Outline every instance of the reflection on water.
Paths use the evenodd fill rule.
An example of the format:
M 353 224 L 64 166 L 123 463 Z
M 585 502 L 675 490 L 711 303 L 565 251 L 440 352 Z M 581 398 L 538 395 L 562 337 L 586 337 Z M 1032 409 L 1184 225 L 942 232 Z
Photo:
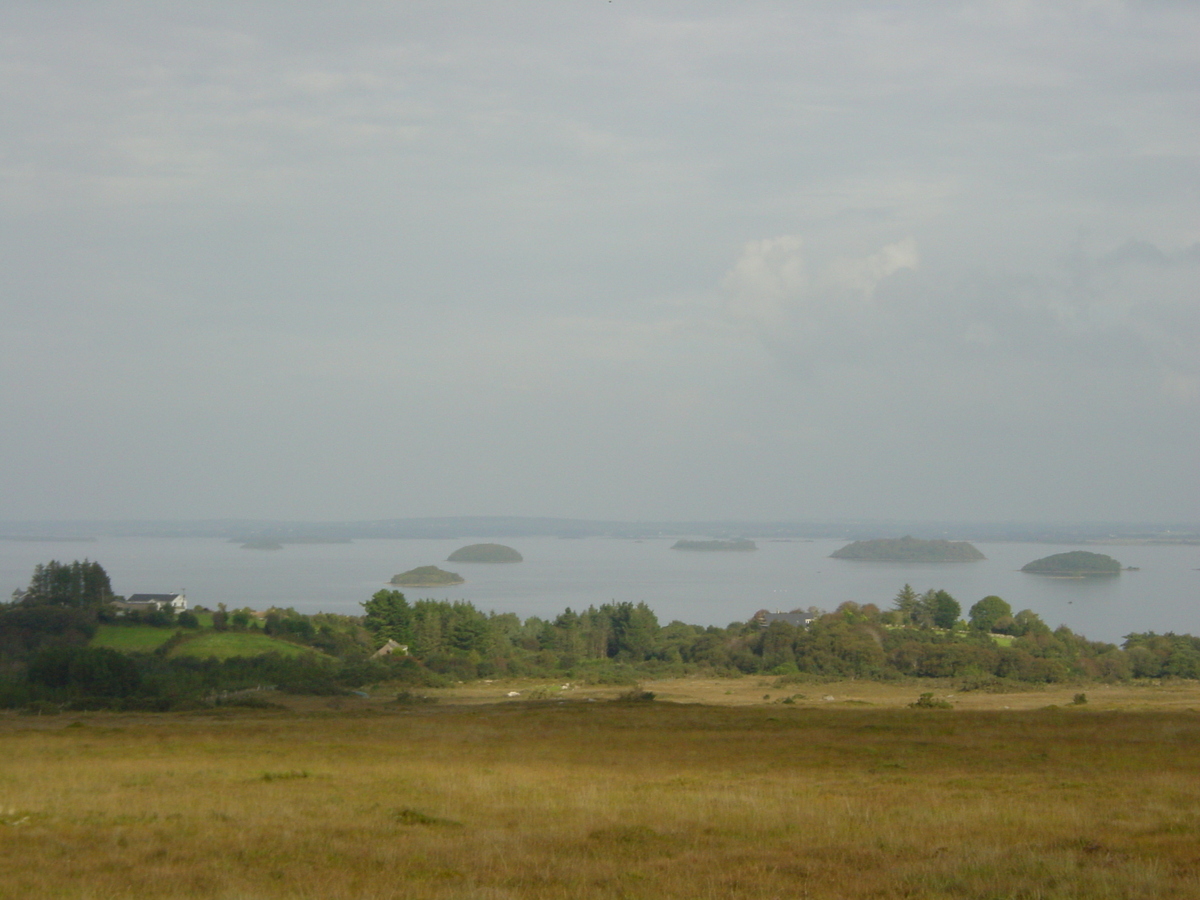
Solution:
M 999 594 L 1017 610 L 1031 608 L 1053 627 L 1062 623 L 1092 639 L 1114 641 L 1133 631 L 1200 632 L 1200 547 L 1155 545 L 1067 547 L 1019 543 L 975 544 L 989 558 L 975 563 L 937 564 L 855 562 L 827 558 L 843 541 L 762 541 L 755 552 L 685 552 L 669 550 L 672 540 L 644 540 L 526 538 L 504 541 L 522 552 L 524 563 L 503 565 L 444 563 L 449 553 L 472 540 L 360 540 L 347 544 L 289 545 L 278 551 L 247 550 L 220 540 L 181 538 L 102 538 L 93 543 L 77 544 L 0 541 L 0 591 L 25 586 L 36 563 L 87 556 L 104 564 L 119 594 L 186 589 L 190 602 L 213 607 L 220 601 L 231 607 L 293 606 L 303 612 L 361 613 L 360 604 L 397 572 L 435 563 L 464 575 L 467 584 L 452 587 L 409 589 L 407 596 L 471 601 L 484 610 L 551 617 L 568 607 L 578 609 L 611 601 L 645 601 L 664 623 L 677 619 L 694 624 L 722 626 L 749 618 L 757 609 L 785 610 L 813 606 L 831 610 L 846 600 L 886 607 L 905 582 L 919 590 L 946 588 L 966 608 L 987 594 Z M 1139 570 L 1104 579 L 1057 579 L 1018 572 L 1028 561 L 1070 548 L 1102 551 Z

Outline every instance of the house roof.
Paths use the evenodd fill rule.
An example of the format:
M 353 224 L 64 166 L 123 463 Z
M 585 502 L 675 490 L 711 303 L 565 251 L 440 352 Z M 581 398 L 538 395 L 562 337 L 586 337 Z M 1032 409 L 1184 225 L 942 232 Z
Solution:
M 395 652 L 406 654 L 408 650 L 408 646 L 399 643 L 392 639 L 390 639 L 372 655 L 373 658 L 377 657 L 388 656 Z
M 178 592 L 174 593 L 159 593 L 153 594 L 143 593 L 133 594 L 128 597 L 126 602 L 133 603 L 169 603 L 182 595 Z

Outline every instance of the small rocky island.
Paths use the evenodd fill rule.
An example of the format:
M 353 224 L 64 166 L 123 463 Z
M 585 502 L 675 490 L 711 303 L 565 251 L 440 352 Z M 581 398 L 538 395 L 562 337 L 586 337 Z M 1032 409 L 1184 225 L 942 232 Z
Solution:
M 976 547 L 966 541 L 924 540 L 906 536 L 898 539 L 881 539 L 856 541 L 832 553 L 831 558 L 853 560 L 907 562 L 967 562 L 987 559 Z
M 680 539 L 670 548 L 676 550 L 707 551 L 752 551 L 758 549 L 754 541 L 743 539 L 730 539 L 696 540 Z
M 522 555 L 513 548 L 503 545 L 491 543 L 485 543 L 465 546 L 455 551 L 448 557 L 448 561 L 457 562 L 486 563 L 516 563 L 524 561 Z
M 464 584 L 465 580 L 458 574 L 446 571 L 432 565 L 426 565 L 393 576 L 389 583 L 395 585 L 411 587 L 429 587 L 455 585 Z
M 1021 572 L 1060 577 L 1071 577 L 1076 578 L 1118 575 L 1122 569 L 1120 563 L 1108 555 L 1085 551 L 1070 551 L 1049 556 L 1031 562 L 1022 567 Z

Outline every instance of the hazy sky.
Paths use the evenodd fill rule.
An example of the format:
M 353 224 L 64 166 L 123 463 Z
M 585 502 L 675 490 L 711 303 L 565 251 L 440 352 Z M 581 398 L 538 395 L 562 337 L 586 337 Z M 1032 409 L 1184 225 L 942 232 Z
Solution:
M 1200 4 L 1188 2 L 601 2 L 64 2 L 0 2 L 0 519 L 240 517 L 326 519 L 485 514 L 621 518 L 880 518 L 1060 521 L 1200 519 Z

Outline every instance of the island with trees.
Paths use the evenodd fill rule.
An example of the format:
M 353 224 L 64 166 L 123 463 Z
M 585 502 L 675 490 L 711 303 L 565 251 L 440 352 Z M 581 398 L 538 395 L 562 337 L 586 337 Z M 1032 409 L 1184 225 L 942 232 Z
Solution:
M 1085 551 L 1069 551 L 1042 558 L 1031 562 L 1022 567 L 1021 572 L 1059 577 L 1071 577 L 1075 578 L 1111 576 L 1120 574 L 1122 564 L 1108 555 Z
M 758 549 L 754 541 L 743 539 L 728 539 L 696 540 L 680 539 L 670 548 L 676 550 L 705 551 L 752 551 Z
M 504 545 L 492 543 L 482 543 L 465 546 L 451 553 L 447 560 L 453 562 L 488 563 L 518 563 L 523 561 L 523 557 L 517 550 Z
M 856 541 L 832 553 L 831 558 L 853 560 L 906 562 L 966 562 L 982 560 L 986 558 L 978 549 L 966 541 L 926 540 L 906 536 L 898 539 L 880 539 Z
M 459 574 L 447 571 L 432 565 L 428 565 L 415 568 L 393 576 L 389 583 L 394 585 L 410 587 L 432 587 L 458 585 L 466 582 Z

